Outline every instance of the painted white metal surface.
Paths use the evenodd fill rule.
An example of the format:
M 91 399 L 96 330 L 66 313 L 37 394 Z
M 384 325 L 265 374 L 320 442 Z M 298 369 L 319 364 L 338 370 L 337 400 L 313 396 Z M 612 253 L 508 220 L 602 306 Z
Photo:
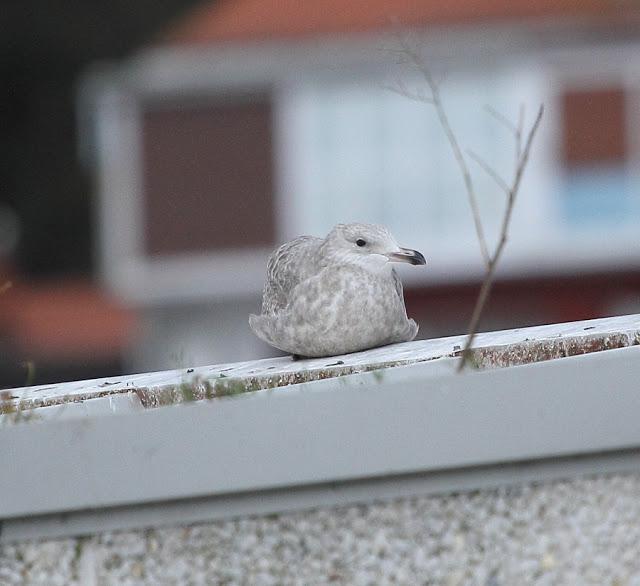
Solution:
M 476 347 L 492 352 L 508 349 L 515 352 L 552 339 L 568 347 L 583 344 L 585 352 L 594 340 L 627 340 L 627 347 L 512 367 L 454 373 L 457 359 L 449 356 L 465 337 L 415 342 L 332 359 L 293 362 L 285 358 L 194 369 L 199 376 L 281 374 L 342 366 L 349 368 L 395 366 L 225 398 L 144 410 L 132 389 L 180 383 L 187 374 L 184 370 L 142 374 L 117 380 L 103 379 L 12 391 L 15 397 L 40 396 L 49 399 L 85 400 L 35 409 L 34 414 L 47 415 L 21 425 L 0 424 L 0 520 L 0 542 L 26 538 L 91 533 L 100 530 L 182 523 L 454 490 L 466 490 L 536 479 L 543 480 L 586 473 L 640 470 L 640 394 L 636 391 L 640 374 L 640 315 L 481 334 Z M 99 393 L 113 386 L 117 393 L 99 398 Z
M 30 516 L 6 519 L 0 523 L 0 544 L 20 540 L 94 534 L 98 532 L 199 523 L 247 516 L 262 515 L 359 503 L 366 504 L 376 501 L 462 491 L 479 490 L 531 482 L 544 482 L 584 475 L 621 473 L 640 470 L 640 449 L 523 462 L 429 472 L 361 479 L 347 482 L 295 487 L 286 486 L 268 491 L 238 493 L 106 508 L 97 508 L 40 516 Z
M 237 363 L 222 364 L 91 380 L 13 389 L 9 391 L 15 403 L 22 400 L 34 401 L 36 406 L 77 401 L 95 401 L 112 395 L 131 394 L 137 389 L 143 388 L 151 390 L 198 380 L 218 380 L 221 375 L 230 379 L 242 379 L 250 377 L 286 378 L 294 373 L 327 371 L 334 376 L 343 373 L 351 373 L 378 368 L 428 362 L 453 355 L 463 347 L 466 336 L 455 336 L 393 345 L 352 354 L 327 358 L 294 361 L 290 356 Z M 517 344 L 531 345 L 535 342 L 555 342 L 562 341 L 567 344 L 584 344 L 596 338 L 621 336 L 627 339 L 627 345 L 640 338 L 640 315 L 624 316 L 483 333 L 477 336 L 474 347 L 480 349 L 504 349 Z M 136 401 L 119 403 L 117 411 L 135 409 Z
M 149 410 L 141 413 L 45 422 L 39 425 L 18 425 L 0 430 L 0 468 L 4 471 L 0 478 L 0 519 L 87 509 L 331 483 L 581 454 L 640 448 L 638 379 L 640 375 L 640 347 L 633 347 L 509 368 L 463 374 L 435 373 L 424 363 L 385 371 L 382 377 L 367 373 L 209 402 Z

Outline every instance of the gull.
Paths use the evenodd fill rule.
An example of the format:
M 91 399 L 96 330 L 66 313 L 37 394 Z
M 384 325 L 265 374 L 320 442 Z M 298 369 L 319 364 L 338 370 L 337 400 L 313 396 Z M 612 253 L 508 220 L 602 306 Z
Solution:
M 250 315 L 249 324 L 254 333 L 267 343 L 296 357 L 316 357 L 340 355 L 394 343 L 414 340 L 419 328 L 414 320 L 407 318 L 401 281 L 390 263 L 402 262 L 414 265 L 426 265 L 425 257 L 418 251 L 400 247 L 389 231 L 384 226 L 359 223 L 337 224 L 325 238 L 302 236 L 284 244 L 274 251 L 268 260 L 267 279 L 264 287 L 261 315 Z

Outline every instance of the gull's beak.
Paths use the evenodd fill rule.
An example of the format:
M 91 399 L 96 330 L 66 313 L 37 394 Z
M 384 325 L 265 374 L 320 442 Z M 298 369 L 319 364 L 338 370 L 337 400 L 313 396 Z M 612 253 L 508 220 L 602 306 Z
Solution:
M 426 265 L 426 261 L 424 256 L 419 252 L 415 250 L 405 248 L 401 248 L 397 251 L 387 255 L 390 261 L 395 262 L 403 262 L 408 263 L 414 265 Z

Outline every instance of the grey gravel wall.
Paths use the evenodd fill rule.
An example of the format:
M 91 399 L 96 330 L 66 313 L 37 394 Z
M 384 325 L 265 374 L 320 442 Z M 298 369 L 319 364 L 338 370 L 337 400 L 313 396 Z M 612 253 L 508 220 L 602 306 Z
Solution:
M 591 478 L 454 495 L 422 497 L 382 503 L 155 530 L 102 534 L 85 538 L 13 544 L 0 548 L 0 585 L 192 585 L 205 584 L 252 585 L 312 585 L 331 584 L 364 585 L 396 584 L 509 586 L 534 584 L 557 585 L 640 586 L 640 474 Z

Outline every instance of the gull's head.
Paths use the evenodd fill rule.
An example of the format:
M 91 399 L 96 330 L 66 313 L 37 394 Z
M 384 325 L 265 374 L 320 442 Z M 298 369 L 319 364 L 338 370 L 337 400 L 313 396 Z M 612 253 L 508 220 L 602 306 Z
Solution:
M 400 247 L 395 239 L 384 226 L 360 223 L 337 224 L 326 238 L 322 248 L 323 254 L 332 262 L 336 262 L 340 264 L 356 264 L 370 269 L 382 268 L 391 262 L 402 262 L 414 265 L 426 265 L 426 260 L 421 253 L 412 249 Z

